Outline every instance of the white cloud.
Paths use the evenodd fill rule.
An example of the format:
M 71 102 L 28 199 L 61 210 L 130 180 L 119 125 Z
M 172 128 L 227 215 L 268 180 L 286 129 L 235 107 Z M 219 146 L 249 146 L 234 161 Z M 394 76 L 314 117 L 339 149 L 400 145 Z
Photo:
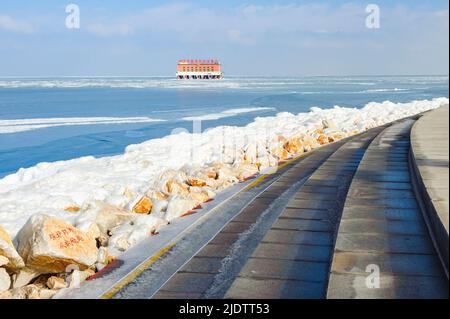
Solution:
M 22 21 L 17 20 L 9 16 L 5 15 L 0 15 L 0 30 L 4 30 L 12 32 L 23 33 L 27 33 L 27 34 L 35 32 L 33 26 L 29 23 Z
M 221 42 L 227 38 L 230 42 L 253 43 L 261 42 L 269 34 L 278 33 L 282 34 L 289 33 L 327 33 L 342 32 L 353 33 L 364 29 L 365 14 L 365 7 L 361 5 L 347 4 L 336 9 L 328 5 L 316 4 L 268 5 L 264 6 L 246 5 L 222 10 L 185 4 L 171 4 L 151 8 L 137 14 L 110 20 L 103 19 L 102 23 L 97 22 L 88 28 L 91 33 L 101 36 L 128 35 L 143 33 L 173 33 L 178 35 L 185 41 L 194 42 L 215 40 Z
M 111 25 L 99 23 L 94 23 L 87 26 L 87 29 L 89 32 L 98 36 L 104 37 L 113 36 L 117 35 L 122 36 L 132 35 L 134 30 L 132 26 L 131 25 L 123 24 L 113 24 Z

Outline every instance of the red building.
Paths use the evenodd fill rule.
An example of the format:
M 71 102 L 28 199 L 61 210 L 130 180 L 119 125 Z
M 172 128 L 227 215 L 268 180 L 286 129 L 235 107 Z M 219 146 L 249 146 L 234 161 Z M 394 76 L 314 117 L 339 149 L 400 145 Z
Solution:
M 179 60 L 178 62 L 176 75 L 178 79 L 219 79 L 223 77 L 223 73 L 221 71 L 221 63 L 217 60 Z

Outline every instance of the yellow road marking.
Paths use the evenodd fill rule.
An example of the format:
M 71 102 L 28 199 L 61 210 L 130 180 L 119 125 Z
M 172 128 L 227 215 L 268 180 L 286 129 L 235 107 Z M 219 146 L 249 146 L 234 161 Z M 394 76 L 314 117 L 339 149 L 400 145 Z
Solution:
M 140 275 L 144 271 L 148 268 L 171 249 L 175 246 L 176 242 L 165 247 L 158 252 L 143 263 L 134 270 L 107 292 L 103 294 L 100 298 L 103 299 L 111 299 L 114 295 Z
M 268 176 L 269 176 L 268 174 L 264 174 L 262 175 L 257 178 L 245 188 L 239 193 L 242 193 L 252 188 L 257 185 Z
M 241 191 L 241 193 L 247 191 L 260 183 L 266 178 L 272 174 L 263 174 L 257 178 L 250 184 L 247 187 Z M 300 155 L 287 161 L 284 163 L 276 167 L 277 171 L 278 170 L 288 165 L 304 156 L 307 153 L 304 153 Z
M 100 299 L 110 299 L 122 289 L 136 278 L 143 272 L 162 257 L 164 255 L 178 243 L 176 242 L 165 247 L 152 256 L 121 280 L 112 288 L 101 296 Z M 254 187 L 259 184 L 259 183 L 272 174 L 263 174 L 256 179 L 239 193 L 242 193 Z M 286 166 L 304 156 L 306 153 L 289 160 L 282 164 L 277 167 L 277 170 Z

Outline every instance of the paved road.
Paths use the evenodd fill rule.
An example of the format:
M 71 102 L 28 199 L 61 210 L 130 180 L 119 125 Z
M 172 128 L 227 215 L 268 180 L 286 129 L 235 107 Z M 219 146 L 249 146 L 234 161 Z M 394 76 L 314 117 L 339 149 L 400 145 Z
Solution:
M 344 144 L 317 169 L 289 202 L 283 212 L 257 247 L 240 272 L 225 296 L 227 298 L 325 298 L 328 281 L 328 276 L 333 253 L 335 234 L 349 186 L 367 147 L 372 140 L 383 128 L 377 128 Z
M 366 152 L 351 185 L 340 224 L 335 247 L 327 298 L 448 298 L 448 281 L 431 239 L 413 190 L 408 163 L 408 158 L 410 145 L 409 136 L 414 120 L 407 120 L 386 129 L 374 140 Z M 367 283 L 368 271 L 376 270 L 379 274 L 379 286 L 375 281 Z

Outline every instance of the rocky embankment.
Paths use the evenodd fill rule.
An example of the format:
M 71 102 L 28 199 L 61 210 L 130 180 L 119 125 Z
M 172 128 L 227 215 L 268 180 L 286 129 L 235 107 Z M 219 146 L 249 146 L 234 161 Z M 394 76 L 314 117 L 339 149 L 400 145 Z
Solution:
M 42 214 L 34 214 L 18 233 L 15 240 L 16 246 L 5 230 L 0 227 L 0 298 L 50 298 L 61 289 L 73 287 L 98 272 L 111 262 L 121 253 L 146 236 L 157 235 L 158 229 L 168 224 L 174 219 L 190 213 L 200 207 L 202 203 L 212 200 L 217 192 L 256 175 L 263 169 L 276 166 L 278 163 L 316 148 L 359 132 L 342 132 L 333 128 L 331 123 L 324 121 L 322 126 L 310 135 L 303 134 L 288 138 L 278 135 L 276 144 L 272 149 L 261 151 L 255 144 L 239 151 L 239 155 L 232 164 L 216 163 L 187 172 L 183 171 L 168 170 L 162 173 L 159 179 L 159 189 L 153 189 L 140 196 L 129 189 L 123 194 L 131 200 L 124 208 L 98 201 L 90 203 L 84 207 L 65 207 L 66 211 L 79 214 L 74 226 L 62 220 Z

